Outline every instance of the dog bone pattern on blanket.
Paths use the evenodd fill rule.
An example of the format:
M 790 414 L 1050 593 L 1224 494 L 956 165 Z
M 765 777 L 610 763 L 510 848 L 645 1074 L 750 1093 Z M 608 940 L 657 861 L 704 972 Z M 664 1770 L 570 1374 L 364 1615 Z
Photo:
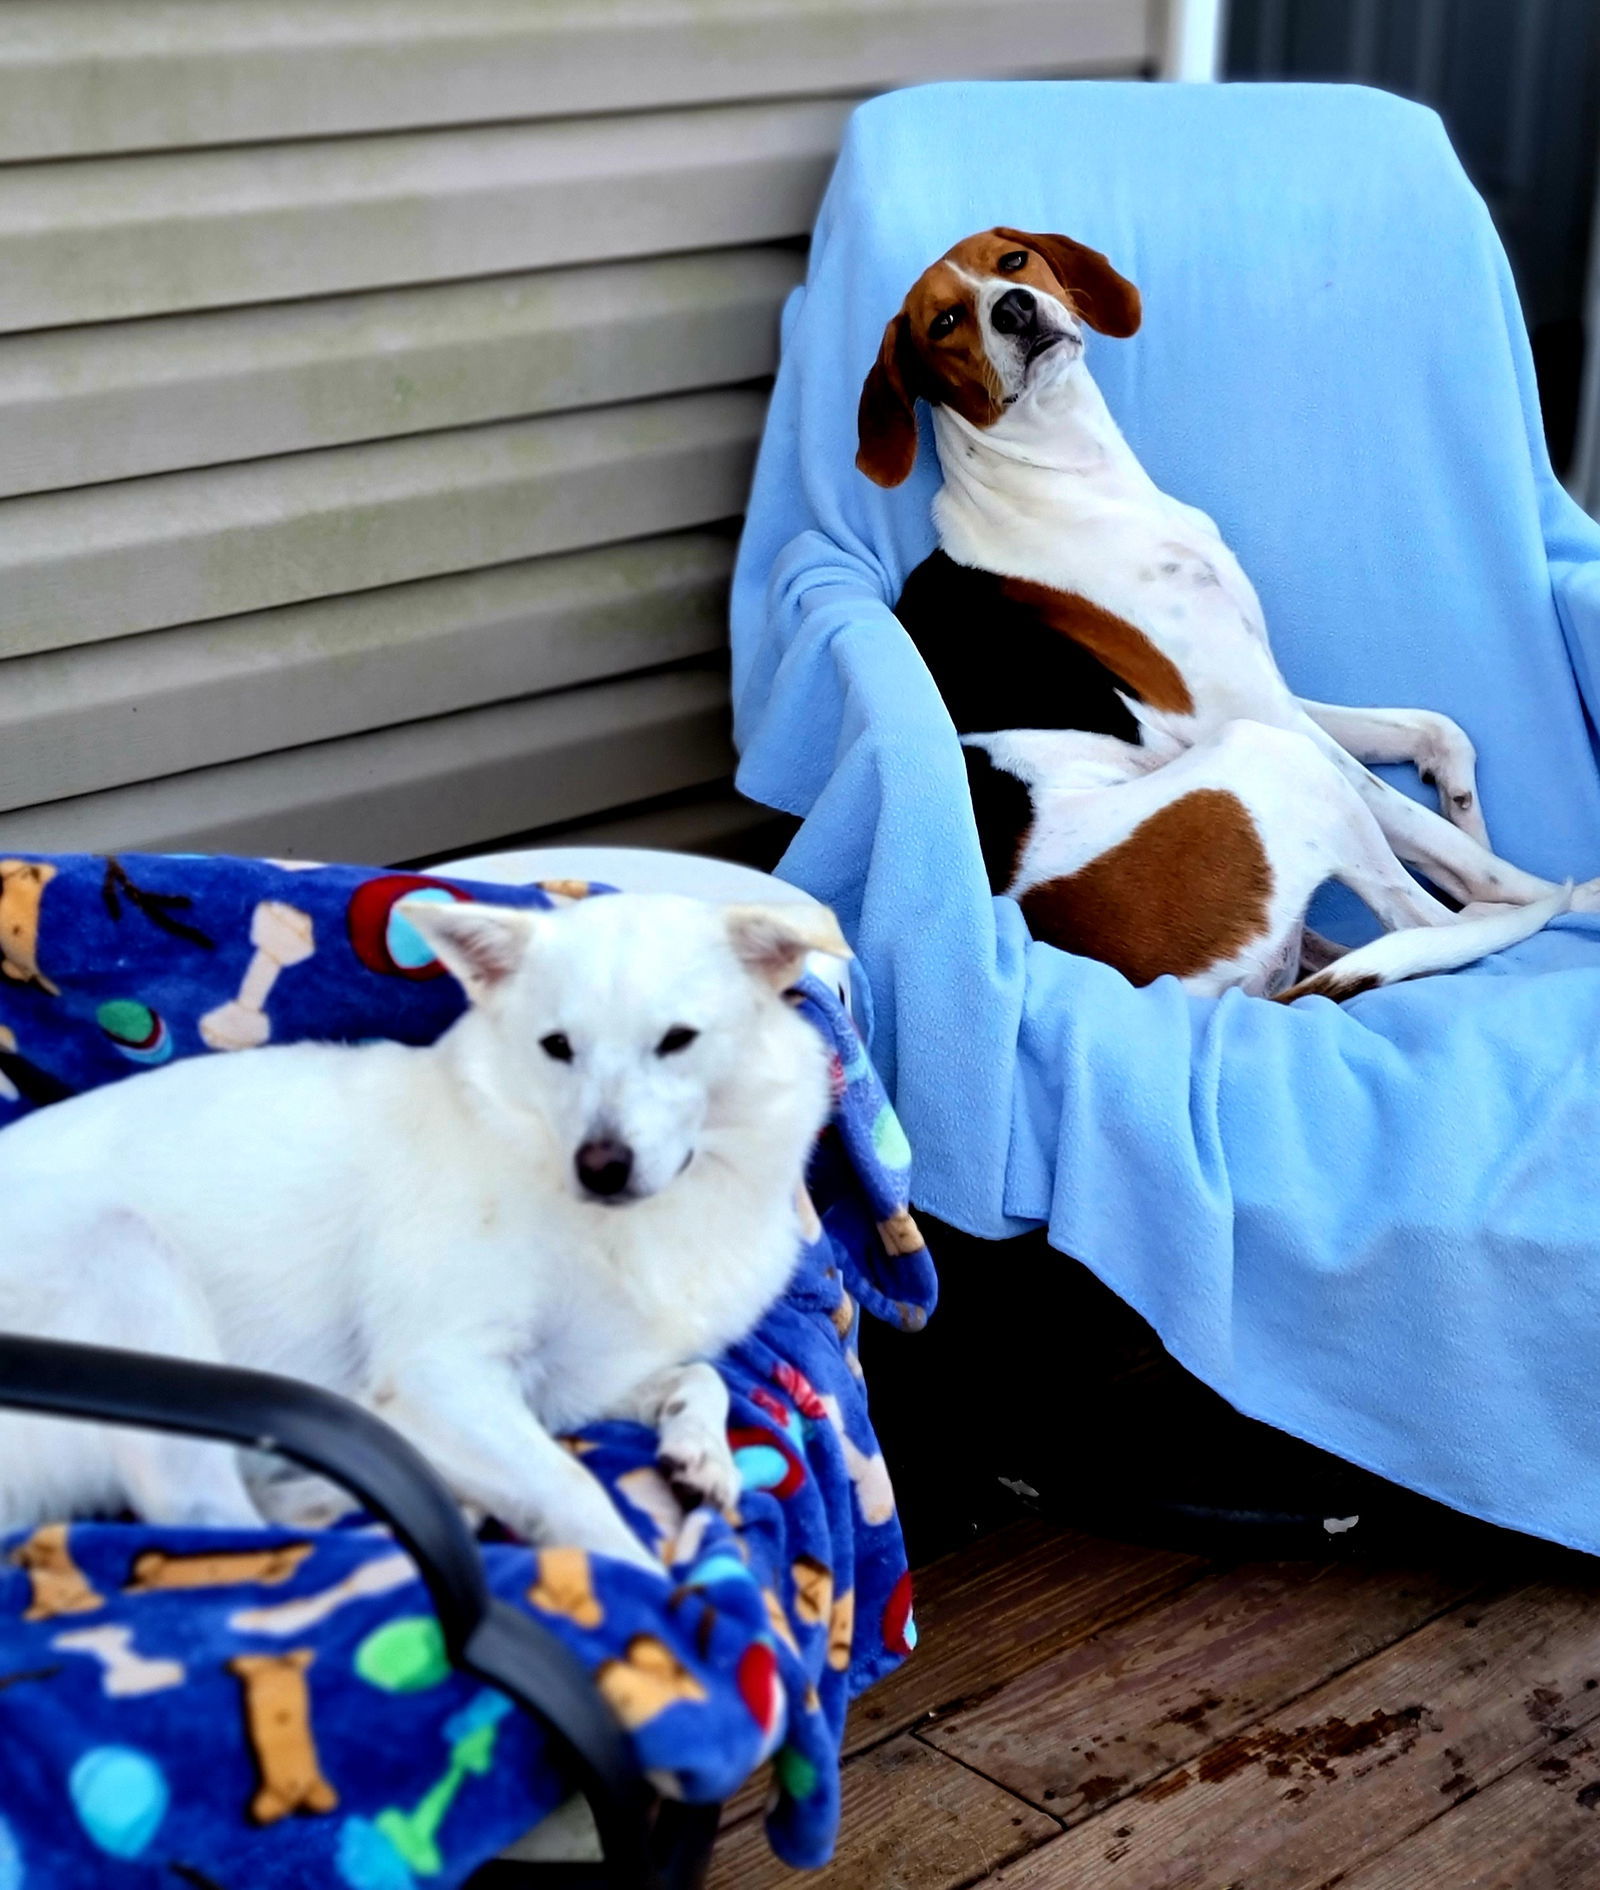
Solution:
M 422 1585 L 385 1533 L 356 1522 L 324 1533 L 235 1535 L 90 1521 L 45 1527 L 0 1547 L 0 1746 L 10 1762 L 0 1808 L 0 1890 L 206 1885 L 222 1890 L 393 1890 L 457 1884 L 566 1796 L 542 1727 L 448 1667 Z M 602 1422 L 569 1441 L 663 1563 L 663 1579 L 571 1550 L 489 1541 L 483 1550 L 493 1592 L 547 1621 L 583 1658 L 661 1790 L 701 1800 L 725 1797 L 767 1758 L 777 1786 L 768 1824 L 778 1854 L 800 1866 L 827 1859 L 838 1820 L 838 1751 L 847 1702 L 911 1651 L 910 1583 L 887 1473 L 869 1424 L 855 1343 L 862 1309 L 905 1329 L 920 1327 L 935 1302 L 933 1267 L 906 1206 L 910 1150 L 849 1020 L 831 997 L 808 983 L 795 1000 L 833 1046 L 834 1116 L 816 1151 L 801 1212 L 807 1241 L 789 1291 L 720 1367 L 731 1389 L 730 1436 L 744 1487 L 737 1518 L 682 1509 L 655 1465 L 655 1437 L 638 1424 Z M 171 1058 L 300 1039 L 431 1041 L 460 1011 L 460 991 L 393 908 L 407 895 L 545 906 L 589 892 L 576 883 L 512 890 L 414 874 L 231 860 L 65 857 L 1 862 L 0 1120 Z

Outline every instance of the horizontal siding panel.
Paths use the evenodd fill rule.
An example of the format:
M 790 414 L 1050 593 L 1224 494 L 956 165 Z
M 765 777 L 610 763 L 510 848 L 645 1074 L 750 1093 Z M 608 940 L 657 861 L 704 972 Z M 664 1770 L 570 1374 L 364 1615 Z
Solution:
M 401 0 L 185 0 L 129 5 L 120 0 L 8 0 L 0 43 L 0 158 L 56 157 L 619 110 L 893 84 L 919 78 L 1139 64 L 1151 56 L 1150 6 L 1139 0 L 647 0 Z
M 644 677 L 458 714 L 0 815 L 0 851 L 190 850 L 382 862 L 458 852 L 500 835 L 721 779 L 731 768 L 725 677 L 692 671 Z
M 635 847 L 693 853 L 742 860 L 768 871 L 781 855 L 795 822 L 739 795 L 731 779 L 688 798 L 626 810 L 617 815 L 518 836 L 516 847 L 555 846 Z
M 773 820 L 733 797 L 723 646 L 732 520 L 748 494 L 778 323 L 852 100 L 891 84 L 946 78 L 1147 69 L 1164 26 L 1165 0 L 451 0 L 3 0 L 0 25 L 0 848 L 184 848 L 388 860 L 431 857 L 553 827 L 693 845 L 777 844 Z
M 755 249 L 519 275 L 273 306 L 140 320 L 16 336 L 0 348 L 0 496 L 34 492 L 721 385 L 768 375 L 776 365 L 778 307 L 804 271 L 804 258 L 791 250 Z
M 0 329 L 15 331 L 698 249 L 766 242 L 808 231 L 849 104 L 830 100 L 654 113 L 523 126 L 14 166 L 0 188 Z
M 729 390 L 364 445 L 8 501 L 0 510 L 0 656 L 22 655 L 710 523 L 742 510 L 766 400 L 757 391 Z
M 0 663 L 0 810 L 36 804 L 399 723 L 540 693 L 712 653 L 726 643 L 726 595 L 734 548 L 726 535 L 693 533 L 436 579 Z

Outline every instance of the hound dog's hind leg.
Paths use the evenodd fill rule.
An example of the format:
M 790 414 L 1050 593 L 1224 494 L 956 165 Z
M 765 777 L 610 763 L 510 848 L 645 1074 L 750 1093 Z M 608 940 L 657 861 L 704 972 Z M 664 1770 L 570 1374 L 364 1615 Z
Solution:
M 1370 808 L 1316 741 L 1294 731 L 1244 721 L 1227 724 L 1214 739 L 1195 748 L 1196 772 L 1216 788 L 1231 791 L 1247 811 L 1271 871 L 1271 894 L 1263 934 L 1233 961 L 1212 967 L 1203 977 L 1187 980 L 1192 989 L 1215 992 L 1235 984 L 1262 995 L 1291 980 L 1308 943 L 1312 957 L 1337 956 L 1337 948 L 1303 931 L 1304 915 L 1314 893 L 1329 879 L 1349 886 L 1389 931 L 1454 924 L 1457 915 L 1420 885 L 1396 858 Z
M 1163 765 L 1102 788 L 1059 787 L 1046 754 L 990 741 L 990 751 L 1025 777 L 1034 813 L 1009 890 L 1021 905 L 1036 938 L 1111 963 L 1139 985 L 1170 973 L 1201 995 L 1238 987 L 1265 994 L 1296 975 L 1305 910 L 1317 887 L 1331 877 L 1349 884 L 1388 928 L 1449 924 L 1455 916 L 1411 877 L 1386 845 L 1373 814 L 1309 735 L 1253 721 L 1234 721 Z
M 1300 973 L 1304 975 L 1324 970 L 1346 955 L 1350 948 L 1308 928 L 1302 934 L 1299 958 Z
M 1414 880 L 1396 857 L 1377 817 L 1345 773 L 1312 740 L 1276 728 L 1249 734 L 1249 725 L 1236 726 L 1232 740 L 1234 789 L 1247 808 L 1274 869 L 1273 912 L 1276 925 L 1303 916 L 1307 900 L 1324 877 L 1346 884 L 1369 906 L 1390 936 L 1342 957 L 1336 964 L 1278 994 L 1288 999 L 1313 993 L 1341 999 L 1377 985 L 1460 967 L 1525 939 L 1568 906 L 1565 888 L 1538 902 L 1505 903 L 1478 914 L 1451 911 Z M 1430 814 L 1426 817 L 1469 848 L 1475 844 Z M 1249 766 L 1251 754 L 1269 764 L 1264 787 L 1262 768 Z M 1212 989 L 1218 976 L 1240 969 L 1223 965 L 1212 970 Z M 1243 978 L 1246 989 L 1262 990 L 1261 984 Z M 1191 988 L 1208 988 L 1192 979 Z
M 1300 699 L 1300 705 L 1316 724 L 1357 761 L 1368 766 L 1403 762 L 1415 766 L 1423 782 L 1437 789 L 1441 815 L 1487 850 L 1490 844 L 1476 784 L 1476 750 L 1464 731 L 1450 718 L 1434 711 L 1390 708 L 1351 708 Z
M 1472 835 L 1381 780 L 1307 713 L 1300 730 L 1315 740 L 1373 813 L 1392 852 L 1462 904 L 1495 904 L 1524 906 L 1545 901 L 1561 890 L 1555 882 L 1526 871 L 1498 857 Z M 1600 911 L 1600 880 L 1578 887 L 1571 901 L 1574 910 Z

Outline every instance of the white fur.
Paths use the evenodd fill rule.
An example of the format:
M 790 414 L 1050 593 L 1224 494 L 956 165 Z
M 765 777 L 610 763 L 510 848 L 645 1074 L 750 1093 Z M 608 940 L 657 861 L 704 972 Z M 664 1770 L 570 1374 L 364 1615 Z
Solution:
M 795 1188 L 829 1105 L 825 1046 L 779 994 L 811 947 L 844 951 L 830 918 L 799 907 L 721 909 L 668 895 L 610 895 L 552 914 L 416 903 L 405 910 L 474 998 L 465 1015 L 432 1047 L 301 1045 L 183 1062 L 42 1110 L 0 1134 L 0 1329 L 151 1349 L 291 1373 L 362 1401 L 410 1435 L 458 1494 L 527 1536 L 650 1562 L 597 1483 L 553 1435 L 610 1412 L 664 1425 L 663 1447 L 676 1483 L 723 1503 L 738 1489 L 722 1426 L 727 1402 L 715 1374 L 698 1365 L 747 1332 L 783 1289 L 798 1253 Z M 154 1520 L 247 1524 L 256 1518 L 232 1454 L 218 1447 L 35 1418 L 0 1416 L 0 1529 L 129 1504 Z M 602 1132 L 634 1150 L 633 1184 L 619 1206 L 587 1198 L 573 1170 L 576 1148 Z M 677 1025 L 699 1032 L 687 1048 L 661 1055 L 663 1035 Z M 573 1059 L 557 1062 L 540 1044 L 560 1031 Z
M 1450 719 L 1433 711 L 1347 708 L 1296 699 L 1272 658 L 1259 597 L 1211 518 L 1156 487 L 1121 434 L 1083 360 L 1084 330 L 1064 301 L 1038 296 L 1039 321 L 1061 339 L 1029 363 L 1024 340 L 995 332 L 989 316 L 1012 281 L 960 271 L 1004 402 L 999 419 L 981 428 L 945 404 L 932 411 L 944 483 L 932 506 L 941 545 L 956 562 L 1078 594 L 1137 627 L 1182 675 L 1193 702 L 1193 714 L 1161 713 L 1130 701 L 1145 736 L 1140 748 L 1100 736 L 1012 730 L 969 738 L 1033 787 L 1037 818 L 1010 892 L 1077 870 L 1181 793 L 1203 784 L 1234 791 L 1251 811 L 1276 873 L 1270 934 L 1236 960 L 1186 981 L 1196 990 L 1272 990 L 1293 975 L 1308 897 L 1329 876 L 1351 884 L 1389 927 L 1457 927 L 1460 919 L 1403 870 L 1414 865 L 1461 902 L 1525 908 L 1447 941 L 1425 936 L 1379 958 L 1392 977 L 1458 964 L 1534 931 L 1559 909 L 1600 910 L 1600 879 L 1569 892 L 1490 853 L 1475 786 L 1473 745 Z M 1440 790 L 1443 817 L 1388 786 L 1365 764 L 1411 760 Z M 1461 957 L 1469 937 L 1491 941 Z

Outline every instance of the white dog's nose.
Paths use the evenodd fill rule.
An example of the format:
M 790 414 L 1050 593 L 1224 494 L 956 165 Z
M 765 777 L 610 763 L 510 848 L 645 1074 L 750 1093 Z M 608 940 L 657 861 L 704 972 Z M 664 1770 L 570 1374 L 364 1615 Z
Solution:
M 578 1148 L 575 1158 L 576 1172 L 581 1188 L 599 1198 L 612 1198 L 622 1193 L 628 1185 L 633 1171 L 634 1157 L 632 1149 L 624 1143 L 609 1138 L 587 1141 Z

